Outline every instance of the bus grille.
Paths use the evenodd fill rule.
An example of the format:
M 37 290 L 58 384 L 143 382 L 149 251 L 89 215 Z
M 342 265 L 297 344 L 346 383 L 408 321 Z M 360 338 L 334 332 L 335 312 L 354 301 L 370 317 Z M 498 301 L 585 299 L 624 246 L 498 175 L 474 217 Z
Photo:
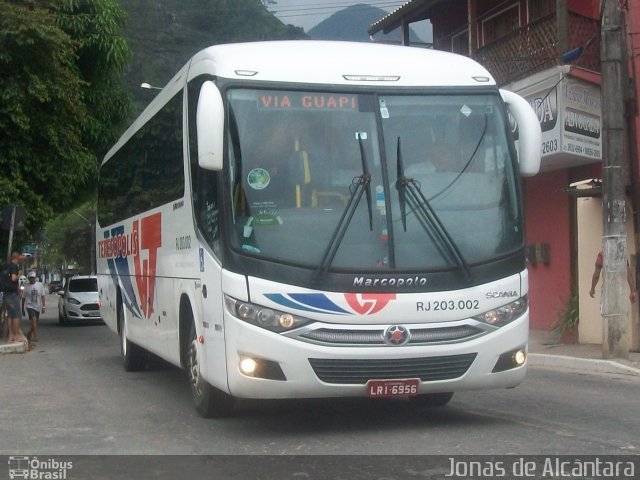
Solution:
M 342 360 L 309 358 L 309 361 L 314 371 L 320 380 L 326 383 L 339 384 L 364 384 L 373 379 L 393 379 L 420 378 L 423 382 L 455 379 L 465 374 L 476 357 L 477 353 L 468 354 L 419 358 L 368 360 Z
M 358 330 L 321 328 L 303 333 L 298 337 L 317 343 L 330 345 L 375 346 L 385 345 L 383 329 L 371 330 Z M 427 328 L 411 329 L 411 338 L 406 345 L 432 344 L 444 342 L 454 342 L 469 339 L 487 333 L 479 328 L 469 325 L 462 325 L 451 327 Z

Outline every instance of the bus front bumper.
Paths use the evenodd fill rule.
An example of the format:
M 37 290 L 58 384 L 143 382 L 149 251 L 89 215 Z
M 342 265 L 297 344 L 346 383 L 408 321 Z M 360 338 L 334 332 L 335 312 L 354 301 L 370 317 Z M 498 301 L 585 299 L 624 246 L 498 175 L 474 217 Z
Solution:
M 526 359 L 529 323 L 528 312 L 511 323 L 494 331 L 466 341 L 436 345 L 356 347 L 350 346 L 328 346 L 311 343 L 269 332 L 227 315 L 225 323 L 227 382 L 227 393 L 239 398 L 268 399 L 341 397 L 369 397 L 367 381 L 398 378 L 398 370 L 402 378 L 415 378 L 418 371 L 423 379 L 418 384 L 418 394 L 515 387 L 524 380 L 527 364 Z M 519 351 L 524 352 L 524 363 L 514 366 L 504 361 Z M 251 374 L 242 373 L 240 363 L 247 360 L 258 366 Z M 221 385 L 212 379 L 209 383 Z M 406 377 L 401 369 L 407 369 Z

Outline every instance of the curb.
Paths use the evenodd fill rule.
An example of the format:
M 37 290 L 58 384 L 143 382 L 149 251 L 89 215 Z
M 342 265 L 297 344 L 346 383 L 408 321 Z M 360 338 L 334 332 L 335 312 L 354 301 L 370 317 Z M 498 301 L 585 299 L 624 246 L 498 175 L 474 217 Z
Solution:
M 0 354 L 23 353 L 27 352 L 28 344 L 26 340 L 22 341 L 13 343 L 6 343 L 0 344 Z
M 575 370 L 579 370 L 588 372 L 611 373 L 640 376 L 640 368 L 629 366 L 614 360 L 594 359 L 583 358 L 558 355 L 541 354 L 529 353 L 528 357 L 529 365 L 533 366 L 554 367 L 560 367 Z
M 6 338 L 4 336 L 5 332 L 3 330 L 0 334 L 4 335 L 0 341 L 0 354 L 20 353 L 24 353 L 28 351 L 28 341 L 26 337 L 22 331 L 20 332 L 22 341 L 18 342 L 10 343 L 6 342 Z

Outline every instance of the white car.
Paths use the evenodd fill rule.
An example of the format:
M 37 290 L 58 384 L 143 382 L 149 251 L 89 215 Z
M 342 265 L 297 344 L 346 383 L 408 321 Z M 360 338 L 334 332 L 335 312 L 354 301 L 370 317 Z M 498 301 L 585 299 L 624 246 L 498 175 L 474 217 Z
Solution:
M 63 290 L 58 292 L 60 296 L 59 301 L 59 321 L 60 325 L 67 325 L 73 321 L 102 320 L 99 308 L 99 301 L 97 281 L 97 276 L 75 276 L 68 279 Z

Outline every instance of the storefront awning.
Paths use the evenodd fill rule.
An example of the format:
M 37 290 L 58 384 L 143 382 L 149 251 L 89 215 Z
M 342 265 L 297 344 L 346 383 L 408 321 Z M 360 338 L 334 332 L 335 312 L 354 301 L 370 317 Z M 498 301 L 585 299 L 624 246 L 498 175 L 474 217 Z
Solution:
M 600 74 L 568 65 L 554 67 L 506 85 L 502 88 L 518 93 L 528 101 L 537 113 L 542 131 L 542 152 L 541 171 L 549 171 L 602 162 L 602 139 L 601 134 L 602 116 L 600 82 Z

